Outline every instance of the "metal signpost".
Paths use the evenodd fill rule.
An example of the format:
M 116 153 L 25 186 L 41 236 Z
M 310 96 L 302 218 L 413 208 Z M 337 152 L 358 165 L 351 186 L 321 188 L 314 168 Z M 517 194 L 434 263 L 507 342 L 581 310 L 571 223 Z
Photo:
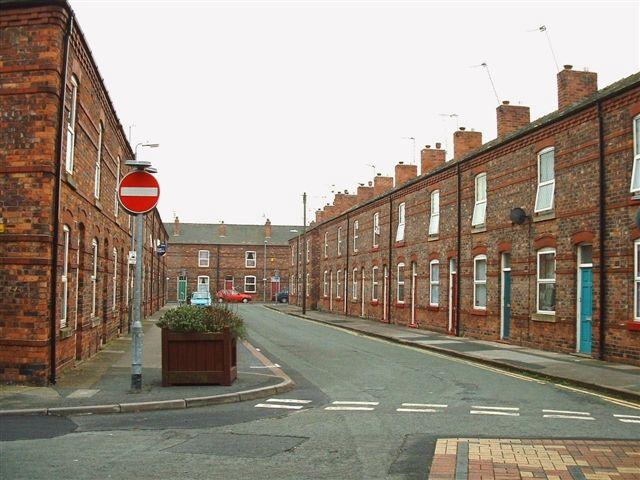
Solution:
M 157 180 L 150 172 L 156 173 L 149 162 L 129 161 L 127 165 L 135 167 L 136 171 L 130 173 L 123 177 L 118 188 L 118 196 L 120 203 L 125 210 L 135 216 L 136 248 L 135 278 L 134 283 L 132 337 L 132 361 L 131 390 L 140 391 L 142 386 L 142 369 L 143 335 L 141 319 L 141 305 L 144 240 L 144 222 L 145 214 L 156 206 L 159 198 L 160 188 Z

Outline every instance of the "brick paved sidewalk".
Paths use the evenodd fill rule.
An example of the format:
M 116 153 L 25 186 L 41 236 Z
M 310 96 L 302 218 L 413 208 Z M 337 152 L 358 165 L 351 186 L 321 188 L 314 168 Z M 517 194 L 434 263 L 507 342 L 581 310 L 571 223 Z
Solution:
M 486 439 L 454 438 L 438 440 L 430 471 L 429 480 L 519 480 L 523 479 L 572 480 L 640 480 L 640 441 L 577 440 Z

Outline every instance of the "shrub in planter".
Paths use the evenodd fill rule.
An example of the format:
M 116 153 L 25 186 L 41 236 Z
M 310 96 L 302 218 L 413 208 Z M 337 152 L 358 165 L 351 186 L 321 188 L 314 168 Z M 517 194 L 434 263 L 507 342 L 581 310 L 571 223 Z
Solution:
M 225 305 L 215 305 L 205 308 L 190 306 L 183 306 L 167 311 L 156 324 L 162 328 L 162 377 L 164 386 L 182 384 L 218 384 L 229 385 L 237 378 L 236 353 L 236 339 L 246 337 L 246 331 L 242 318 Z

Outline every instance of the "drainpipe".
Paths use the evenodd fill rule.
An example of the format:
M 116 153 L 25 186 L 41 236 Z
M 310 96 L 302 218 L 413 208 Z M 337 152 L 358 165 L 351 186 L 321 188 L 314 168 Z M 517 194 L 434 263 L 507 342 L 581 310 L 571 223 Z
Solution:
M 457 242 L 456 247 L 457 251 L 456 256 L 457 256 L 456 275 L 456 301 L 455 324 L 455 336 L 460 336 L 460 313 L 461 307 L 460 303 L 461 295 L 460 289 L 461 285 L 462 264 L 461 259 L 461 187 L 460 164 L 457 162 L 456 167 L 457 191 L 456 189 L 457 217 Z
M 392 262 L 392 242 L 393 238 L 392 227 L 392 216 L 393 208 L 392 201 L 392 197 L 390 194 L 389 199 L 389 231 L 388 254 L 388 266 L 387 293 L 386 291 L 387 299 L 386 305 L 387 311 L 387 323 L 391 324 L 391 299 L 392 281 L 391 283 L 393 269 L 391 264 Z
M 605 154 L 604 131 L 602 108 L 601 100 L 597 102 L 598 128 L 599 166 L 599 270 L 599 341 L 598 358 L 603 361 L 605 352 L 605 337 L 606 303 L 605 246 L 606 217 L 605 215 L 606 189 L 605 178 Z
M 61 83 L 61 90 L 59 110 L 59 124 L 56 151 L 56 157 L 57 164 L 55 181 L 54 185 L 52 217 L 53 222 L 52 251 L 51 291 L 50 312 L 50 370 L 49 381 L 52 385 L 56 383 L 56 349 L 57 327 L 56 317 L 57 315 L 57 286 L 58 264 L 58 251 L 60 216 L 60 199 L 62 172 L 63 167 L 62 152 L 62 147 L 64 136 L 64 112 L 66 97 L 66 88 L 68 63 L 70 44 L 74 23 L 74 15 L 70 11 L 65 38 L 65 47 L 62 64 L 63 69 Z
M 348 316 L 349 308 L 349 297 L 348 293 L 349 273 L 349 260 L 350 248 L 349 244 L 350 232 L 349 226 L 350 224 L 349 220 L 349 216 L 347 213 L 346 218 L 347 222 L 346 235 L 346 262 L 345 273 L 346 273 L 345 277 L 344 308 L 344 314 Z

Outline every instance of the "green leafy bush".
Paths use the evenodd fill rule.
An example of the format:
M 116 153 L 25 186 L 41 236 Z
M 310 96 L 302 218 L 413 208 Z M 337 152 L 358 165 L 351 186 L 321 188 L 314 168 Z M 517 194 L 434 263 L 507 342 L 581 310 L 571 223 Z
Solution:
M 156 324 L 159 328 L 167 328 L 172 331 L 181 332 L 220 333 L 225 327 L 229 327 L 231 332 L 234 337 L 242 339 L 246 338 L 246 330 L 243 319 L 225 305 L 220 305 L 216 304 L 205 308 L 187 305 L 179 307 L 166 311 Z

